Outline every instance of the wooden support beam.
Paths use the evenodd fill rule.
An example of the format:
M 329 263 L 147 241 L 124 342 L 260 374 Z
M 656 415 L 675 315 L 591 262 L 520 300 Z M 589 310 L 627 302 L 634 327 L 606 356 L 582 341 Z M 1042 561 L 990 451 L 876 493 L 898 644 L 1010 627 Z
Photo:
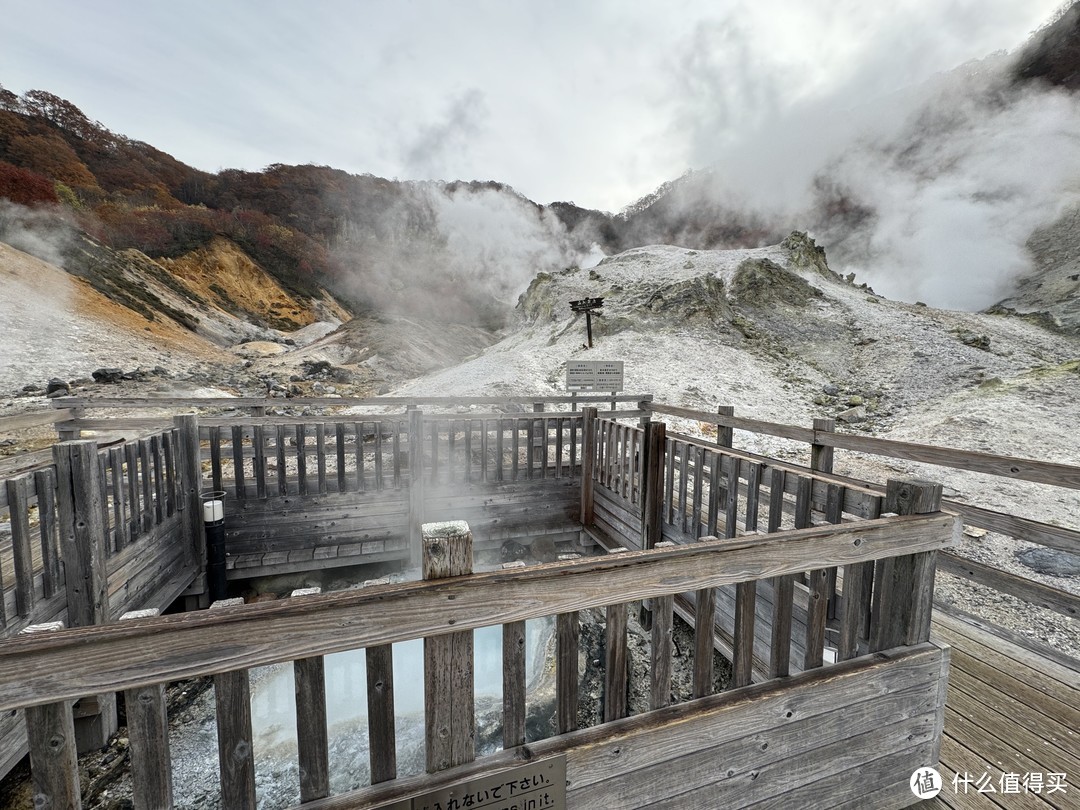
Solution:
M 556 622 L 556 730 L 559 735 L 578 729 L 579 661 L 579 648 L 580 624 L 578 611 L 557 614 Z
M 583 411 L 583 446 L 581 462 L 582 468 L 582 485 L 580 514 L 582 526 L 591 526 L 594 521 L 594 482 L 597 441 L 597 429 L 598 423 L 596 407 L 585 407 Z
M 425 732 L 426 746 L 426 770 L 431 773 L 473 761 L 475 757 L 474 667 L 474 642 L 472 629 L 424 639 Z M 467 524 L 461 521 L 423 524 L 423 579 L 427 581 L 459 577 L 473 573 L 473 538 Z
M 328 735 L 325 680 L 325 665 L 323 656 L 314 656 L 293 661 L 298 760 L 301 803 L 329 796 L 329 772 Z M 317 595 L 322 591 L 319 587 L 292 590 L 289 598 L 304 598 Z M 369 733 L 369 747 L 374 750 L 374 739 Z M 369 723 L 372 714 L 369 709 Z
M 132 782 L 132 798 L 135 810 L 154 810 L 173 806 L 172 766 L 168 732 L 168 722 L 164 684 L 153 684 L 124 691 L 127 731 L 130 743 Z M 124 613 L 119 620 L 125 621 L 156 616 L 161 612 L 156 609 Z
M 247 668 L 213 675 L 215 697 L 220 775 L 221 783 L 221 806 L 237 810 L 256 810 L 255 774 L 252 741 L 249 676 Z
M 673 595 L 668 595 L 652 600 L 651 654 L 650 678 L 650 709 L 663 708 L 671 703 L 673 655 Z
M 422 529 L 424 521 L 424 465 L 423 442 L 423 413 L 418 409 L 410 409 L 408 423 L 409 509 L 408 536 L 409 560 L 412 566 L 426 565 L 426 554 L 423 550 Z M 380 470 L 381 454 L 377 446 L 376 453 L 376 468 Z M 375 429 L 376 439 L 381 435 L 381 429 Z M 377 474 L 377 489 L 379 483 Z
M 177 449 L 177 462 L 179 473 L 179 506 L 182 511 L 183 542 L 189 544 L 191 561 L 197 574 L 205 573 L 206 561 L 206 550 L 199 496 L 202 489 L 202 478 L 199 443 L 198 417 L 192 413 L 174 416 L 173 423 L 180 435 L 180 443 Z M 128 474 L 134 481 L 135 471 L 130 454 L 128 460 Z M 136 501 L 132 500 L 132 513 L 136 512 Z
M 910 645 L 929 638 L 937 551 L 931 550 L 912 554 L 886 558 L 876 562 L 870 646 L 872 652 L 906 644 Z M 887 483 L 884 507 L 886 513 L 909 515 L 934 513 L 940 509 L 942 485 L 927 481 L 890 479 Z
M 372 784 L 393 780 L 397 777 L 395 717 L 394 704 L 393 652 L 391 644 L 369 646 L 365 651 L 368 697 L 369 758 Z
M 34 808 L 62 808 L 74 810 L 81 808 L 81 794 L 78 770 L 77 750 L 71 701 L 64 700 L 26 708 L 24 713 L 31 767 L 33 791 Z M 41 625 L 32 625 L 23 629 L 19 635 L 35 635 L 63 629 L 62 621 Z
M 605 676 L 603 698 L 603 711 L 604 723 L 628 716 L 628 684 L 627 633 L 628 605 L 623 603 L 606 606 Z
M 525 743 L 526 711 L 526 623 L 522 621 L 502 624 L 503 680 L 503 748 L 508 749 Z

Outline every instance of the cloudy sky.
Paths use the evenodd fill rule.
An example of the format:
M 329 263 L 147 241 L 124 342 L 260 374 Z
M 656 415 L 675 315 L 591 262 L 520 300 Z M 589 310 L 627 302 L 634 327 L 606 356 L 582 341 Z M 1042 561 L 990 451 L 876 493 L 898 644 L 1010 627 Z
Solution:
M 17 93 L 43 88 L 69 100 L 113 131 L 145 141 L 202 170 L 259 169 L 271 163 L 314 163 L 401 179 L 498 179 L 540 202 L 571 199 L 582 205 L 616 211 L 681 172 L 740 154 L 740 143 L 770 127 L 798 121 L 801 108 L 844 110 L 881 98 L 967 61 L 1017 47 L 1061 5 L 1060 0 L 806 0 L 522 1 L 502 0 L 321 0 L 313 2 L 199 0 L 0 0 L 0 84 Z

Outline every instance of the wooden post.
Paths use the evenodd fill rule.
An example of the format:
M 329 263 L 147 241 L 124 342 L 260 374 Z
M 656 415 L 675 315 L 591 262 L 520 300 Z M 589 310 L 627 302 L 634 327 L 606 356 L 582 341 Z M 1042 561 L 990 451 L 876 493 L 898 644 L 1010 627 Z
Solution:
M 556 623 L 556 703 L 556 733 L 563 734 L 578 729 L 579 660 L 580 621 L 578 611 L 557 614 Z
M 59 442 L 78 441 L 81 437 L 81 429 L 77 427 L 58 427 L 57 429 Z M 70 409 L 70 413 L 67 418 L 67 421 L 75 422 L 85 417 L 85 408 L 81 406 L 77 406 Z
M 425 734 L 426 740 L 426 770 L 432 773 L 475 760 L 474 663 L 474 643 L 472 629 L 424 639 Z M 472 574 L 472 536 L 467 523 L 462 520 L 442 523 L 430 523 L 422 525 L 423 547 L 423 580 L 433 580 Z M 447 604 L 447 622 L 454 625 L 452 603 Z
M 580 516 L 581 524 L 587 527 L 592 525 L 594 521 L 594 473 L 597 439 L 597 409 L 593 407 L 584 407 L 583 412 L 583 446 L 581 462 L 582 470 L 582 482 Z
M 238 810 L 256 810 L 255 776 L 251 726 L 250 693 L 248 670 L 242 669 L 213 675 L 215 697 L 220 775 L 221 781 L 221 806 Z
M 56 703 L 27 707 L 24 711 L 32 776 L 33 808 L 61 808 L 77 810 L 82 806 L 72 705 L 70 701 L 61 701 Z M 28 626 L 19 635 L 47 632 L 63 629 L 63 622 L 53 622 L 48 624 Z
M 173 806 L 172 767 L 169 744 L 165 689 L 162 683 L 124 690 L 133 786 L 132 797 L 135 810 L 152 810 Z M 127 612 L 120 617 L 121 621 L 154 617 L 161 612 L 156 609 Z
M 104 486 L 96 441 L 74 441 L 53 446 L 53 455 L 58 477 L 57 491 L 61 556 L 64 565 L 68 624 L 74 628 L 107 623 L 109 619 L 106 555 L 108 532 L 104 511 Z M 117 727 L 116 702 L 115 693 L 81 700 L 76 733 L 76 742 L 80 753 L 103 747 Z
M 525 743 L 526 718 L 526 624 L 523 620 L 502 625 L 503 669 L 503 749 L 509 749 Z
M 408 413 L 409 514 L 408 534 L 409 566 L 420 566 L 422 562 L 422 528 L 424 520 L 423 431 L 423 412 L 417 408 L 409 408 Z M 376 423 L 376 437 L 381 433 L 381 426 Z
M 662 539 L 663 494 L 664 472 L 664 454 L 666 443 L 666 424 L 662 422 L 650 422 L 645 427 L 645 434 L 643 443 L 644 455 L 642 462 L 642 469 L 644 476 L 642 487 L 644 491 L 642 515 L 642 549 L 653 549 Z
M 716 442 L 718 446 L 731 448 L 733 445 L 733 428 L 717 424 L 717 438 Z M 720 416 L 734 416 L 734 406 L 728 405 L 722 405 L 717 407 L 717 414 Z
M 180 436 L 180 440 L 176 455 L 180 485 L 179 506 L 182 511 L 183 536 L 190 545 L 193 570 L 200 574 L 205 574 L 206 562 L 205 537 L 202 524 L 199 494 L 202 489 L 202 473 L 201 468 L 198 417 L 194 414 L 174 415 L 173 423 Z
M 811 446 L 811 466 L 812 470 L 831 474 L 833 470 L 834 448 L 820 444 L 814 443 Z M 835 432 L 836 422 L 831 418 L 814 418 L 813 423 L 813 431 Z
M 662 708 L 670 704 L 671 698 L 673 659 L 673 595 L 666 595 L 652 599 L 651 626 L 650 709 Z M 674 547 L 675 544 L 669 541 L 660 541 L 657 547 Z
M 914 644 L 929 640 L 937 551 L 931 551 L 878 560 L 875 571 L 870 651 L 874 652 L 898 646 Z M 887 483 L 884 510 L 902 515 L 932 513 L 940 510 L 942 486 L 928 481 L 890 479 Z
M 328 740 L 324 658 L 320 655 L 293 661 L 298 760 L 301 802 L 309 802 L 329 795 Z M 321 587 L 293 589 L 289 599 L 316 596 L 321 592 Z M 375 749 L 373 741 L 369 747 Z

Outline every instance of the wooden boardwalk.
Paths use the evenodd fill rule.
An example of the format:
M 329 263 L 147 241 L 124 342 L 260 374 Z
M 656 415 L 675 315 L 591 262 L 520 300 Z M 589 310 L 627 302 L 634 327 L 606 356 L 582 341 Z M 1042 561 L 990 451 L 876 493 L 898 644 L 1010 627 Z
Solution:
M 939 796 L 918 805 L 927 808 L 1031 808 L 1037 810 L 1080 807 L 1080 664 L 1074 660 L 971 618 L 946 613 L 937 609 L 933 621 L 933 639 L 952 646 L 952 654 L 939 770 L 945 785 Z M 1041 783 L 1041 792 L 1024 791 L 1025 777 Z M 1064 774 L 1065 791 L 1050 787 L 1058 778 L 1050 774 Z M 1018 783 L 1012 784 L 1007 774 L 1018 774 Z

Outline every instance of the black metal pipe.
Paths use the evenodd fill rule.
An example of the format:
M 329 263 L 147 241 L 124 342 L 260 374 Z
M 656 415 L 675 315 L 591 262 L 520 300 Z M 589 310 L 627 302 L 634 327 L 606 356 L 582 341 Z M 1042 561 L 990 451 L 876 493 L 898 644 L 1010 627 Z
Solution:
M 227 598 L 226 559 L 224 520 L 205 524 L 205 529 L 207 544 L 207 585 L 211 602 Z

